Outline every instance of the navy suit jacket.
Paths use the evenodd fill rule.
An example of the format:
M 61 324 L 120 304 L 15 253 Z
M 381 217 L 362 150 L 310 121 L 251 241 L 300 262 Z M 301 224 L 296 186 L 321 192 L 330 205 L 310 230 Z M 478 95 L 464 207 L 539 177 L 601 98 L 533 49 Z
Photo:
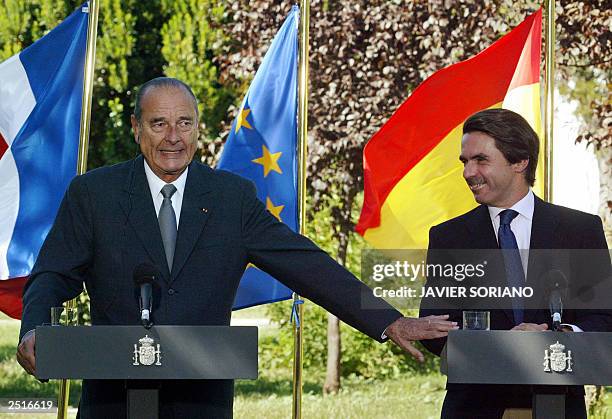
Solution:
M 385 328 L 402 315 L 390 306 L 375 310 L 361 310 L 361 294 L 372 295 L 363 284 L 306 238 L 293 232 L 269 213 L 256 197 L 254 184 L 228 172 L 214 170 L 197 162 L 190 163 L 183 199 L 172 271 L 168 270 L 156 214 L 144 170 L 143 156 L 114 166 L 97 169 L 75 178 L 67 191 L 54 224 L 46 239 L 24 291 L 24 308 L 20 338 L 26 332 L 49 320 L 49 308 L 77 296 L 85 283 L 91 299 L 91 317 L 93 325 L 139 325 L 139 313 L 132 276 L 135 267 L 142 262 L 152 263 L 161 273 L 154 299 L 153 321 L 159 325 L 229 325 L 233 302 L 240 279 L 249 261 L 269 273 L 296 292 L 328 310 L 350 325 L 380 342 Z M 232 381 L 162 384 L 162 413 L 168 417 L 231 417 L 233 386 Z M 85 418 L 125 413 L 122 384 L 103 382 L 85 382 L 80 406 Z
M 538 260 L 534 257 L 540 249 L 601 249 L 595 253 L 599 258 L 598 264 L 584 259 L 584 252 L 572 266 L 572 278 L 587 278 L 609 276 L 610 259 L 600 217 L 548 203 L 535 196 L 535 202 L 530 243 L 530 255 L 526 281 L 533 285 L 547 269 L 555 268 L 555 261 Z M 497 249 L 498 245 L 487 206 L 481 205 L 471 211 L 430 229 L 429 250 L 450 249 Z M 585 331 L 612 331 L 612 313 L 608 310 L 564 310 L 563 322 L 578 326 Z M 512 309 L 490 310 L 490 325 L 492 330 L 510 330 L 514 325 Z M 430 302 L 424 299 L 421 304 L 420 316 L 449 313 L 450 319 L 462 325 L 462 310 L 429 309 Z M 548 309 L 525 310 L 525 323 L 547 323 L 550 329 L 552 325 L 552 320 Z M 421 342 L 431 352 L 439 356 L 446 342 L 446 338 L 423 341 Z M 468 385 L 448 384 L 449 395 L 455 389 L 464 390 Z M 499 392 L 507 392 L 508 389 L 497 388 Z M 471 400 L 482 400 L 482 394 L 477 398 Z M 545 266 L 548 261 L 553 266 Z M 455 406 L 458 410 L 462 406 Z

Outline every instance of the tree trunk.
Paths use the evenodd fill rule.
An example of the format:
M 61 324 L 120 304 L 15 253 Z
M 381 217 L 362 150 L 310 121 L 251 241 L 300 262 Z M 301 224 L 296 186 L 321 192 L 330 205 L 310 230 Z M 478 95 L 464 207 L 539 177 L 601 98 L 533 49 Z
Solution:
M 334 394 L 338 392 L 341 385 L 340 381 L 341 365 L 341 345 L 340 324 L 339 319 L 334 315 L 328 312 L 327 345 L 328 343 L 327 354 L 327 371 L 323 389 L 323 394 Z
M 603 147 L 596 152 L 598 163 L 600 179 L 600 207 L 599 214 L 602 218 L 608 246 L 612 246 L 612 147 Z
M 340 320 L 334 315 L 328 312 L 327 345 L 327 365 L 326 378 L 323 387 L 323 394 L 334 394 L 338 392 L 341 386 L 341 347 Z M 344 209 L 341 216 L 342 220 L 339 224 L 339 242 L 337 260 L 341 265 L 346 266 L 347 253 L 350 236 L 353 226 L 351 219 L 351 210 L 355 195 L 354 193 L 349 193 L 345 202 Z

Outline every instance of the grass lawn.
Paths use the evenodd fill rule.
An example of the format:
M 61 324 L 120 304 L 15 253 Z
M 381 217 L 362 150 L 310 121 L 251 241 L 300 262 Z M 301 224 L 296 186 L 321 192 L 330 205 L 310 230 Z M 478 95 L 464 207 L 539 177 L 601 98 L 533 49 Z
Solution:
M 366 382 L 362 380 L 344 380 L 342 389 L 339 394 L 332 396 L 321 396 L 321 386 L 306 382 L 302 402 L 303 418 L 314 419 L 343 418 L 347 419 L 376 418 L 384 419 L 401 418 L 421 419 L 438 417 L 444 393 L 444 378 L 440 376 L 425 376 L 401 379 Z M 268 419 L 283 419 L 291 417 L 292 399 L 290 381 L 288 380 L 272 387 L 272 391 L 260 390 L 261 384 L 241 382 L 237 384 L 234 411 L 236 418 L 246 418 L 264 416 Z
M 312 419 L 343 418 L 349 419 L 353 418 L 384 419 L 402 418 L 421 419 L 438 417 L 444 394 L 444 377 L 435 375 L 426 376 L 404 377 L 392 380 L 370 381 L 345 379 L 340 394 L 332 396 L 321 396 L 321 378 L 305 376 L 302 410 L 304 418 Z M 262 377 L 256 381 L 237 381 L 236 386 L 236 395 L 234 405 L 235 418 L 265 417 L 266 419 L 291 418 L 292 392 L 290 372 L 285 371 L 272 375 L 268 372 L 262 371 Z M 14 356 L 19 327 L 19 323 L 0 314 L 0 398 L 11 397 L 56 397 L 57 383 L 42 384 L 22 371 Z M 612 419 L 612 388 L 608 386 L 604 408 L 593 418 L 602 419 L 607 418 Z M 0 419 L 50 419 L 56 416 L 51 414 L 0 414 Z M 261 318 L 266 314 L 259 309 L 253 309 L 251 313 L 246 309 L 239 314 L 241 318 Z M 77 403 L 80 391 L 79 382 L 72 382 L 70 400 L 73 405 Z M 274 332 L 271 326 L 260 328 L 260 335 Z M 70 409 L 69 418 L 75 418 L 76 409 Z

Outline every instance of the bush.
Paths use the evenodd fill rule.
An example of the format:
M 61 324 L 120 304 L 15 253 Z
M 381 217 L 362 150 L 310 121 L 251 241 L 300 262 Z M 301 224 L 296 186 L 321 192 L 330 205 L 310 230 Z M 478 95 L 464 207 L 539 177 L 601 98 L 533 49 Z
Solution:
M 341 360 L 341 372 L 343 378 L 354 377 L 367 379 L 374 378 L 396 378 L 403 374 L 428 374 L 439 369 L 438 357 L 426 356 L 425 364 L 421 364 L 392 343 L 381 344 L 341 322 L 342 355 Z M 272 321 L 280 326 L 277 333 L 264 337 L 260 342 L 260 365 L 263 374 L 278 373 L 290 373 L 292 367 L 293 351 L 293 327 L 289 322 L 292 301 L 270 304 L 266 309 Z M 303 327 L 304 345 L 304 371 L 311 377 L 324 377 L 327 357 L 327 311 L 309 302 L 305 303 Z M 419 350 L 426 350 L 419 344 Z

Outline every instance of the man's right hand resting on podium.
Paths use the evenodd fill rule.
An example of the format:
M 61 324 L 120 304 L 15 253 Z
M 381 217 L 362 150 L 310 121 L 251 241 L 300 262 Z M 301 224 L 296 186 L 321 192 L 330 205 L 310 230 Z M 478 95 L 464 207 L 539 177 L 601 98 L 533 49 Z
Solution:
M 35 330 L 29 330 L 23 337 L 18 346 L 17 353 L 17 359 L 19 363 L 29 374 L 34 375 L 35 373 Z

